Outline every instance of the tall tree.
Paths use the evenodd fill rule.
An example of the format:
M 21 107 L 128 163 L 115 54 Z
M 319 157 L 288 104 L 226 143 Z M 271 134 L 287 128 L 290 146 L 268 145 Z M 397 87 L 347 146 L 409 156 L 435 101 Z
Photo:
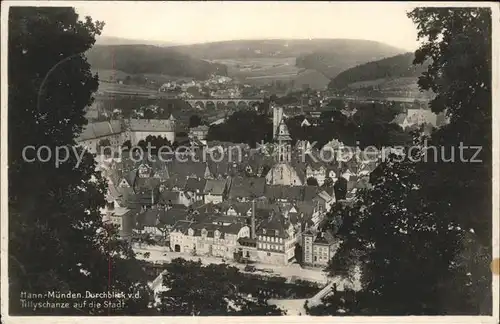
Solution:
M 194 114 L 196 115 L 191 115 L 189 119 L 189 127 L 192 128 L 196 127 L 202 124 L 202 120 L 201 119 L 198 115 Z
M 419 36 L 424 42 L 416 53 L 415 63 L 431 62 L 418 83 L 423 90 L 433 89 L 437 96 L 431 103 L 432 110 L 437 113 L 445 111 L 451 122 L 432 134 L 427 147 L 422 143 L 420 152 L 412 151 L 413 159 L 400 160 L 394 156 L 377 168 L 371 175 L 372 189 L 362 191 L 353 205 L 343 211 L 343 223 L 339 231 L 342 241 L 337 253 L 328 266 L 329 274 L 352 274 L 353 267 L 360 266 L 362 273 L 362 290 L 356 297 L 357 302 L 349 306 L 349 314 L 410 315 L 491 314 L 491 273 L 488 268 L 491 257 L 491 11 L 486 8 L 417 8 L 408 14 L 418 26 Z M 341 306 L 334 296 L 325 301 L 329 307 L 323 308 L 323 313 L 336 314 Z M 475 158 L 481 162 L 470 161 L 476 150 L 464 151 L 461 159 L 458 151 L 460 147 L 482 146 L 482 150 Z M 455 159 L 448 160 L 452 149 L 456 150 Z
M 100 209 L 104 205 L 105 181 L 96 171 L 95 163 L 91 154 L 85 153 L 80 164 L 72 150 L 76 137 L 85 125 L 84 108 L 92 103 L 92 94 L 98 88 L 98 77 L 91 74 L 89 65 L 84 54 L 95 42 L 95 36 L 101 33 L 103 22 L 93 22 L 89 16 L 80 22 L 74 8 L 50 7 L 13 7 L 9 9 L 8 76 L 9 98 L 9 127 L 8 134 L 9 166 L 9 275 L 10 314 L 38 314 L 49 313 L 64 314 L 107 313 L 109 309 L 39 309 L 21 308 L 19 295 L 21 291 L 44 294 L 49 291 L 74 292 L 118 290 L 126 293 L 139 290 L 147 296 L 147 289 L 144 273 L 135 261 L 131 248 L 117 239 L 114 230 L 103 225 Z M 23 151 L 28 145 L 49 147 L 53 157 L 46 162 L 37 159 L 30 153 L 24 159 Z M 148 298 L 127 301 L 125 313 L 136 313 L 145 309 Z M 54 154 L 57 147 L 67 147 L 70 153 L 67 160 L 57 165 Z M 82 153 L 78 148 L 77 155 Z

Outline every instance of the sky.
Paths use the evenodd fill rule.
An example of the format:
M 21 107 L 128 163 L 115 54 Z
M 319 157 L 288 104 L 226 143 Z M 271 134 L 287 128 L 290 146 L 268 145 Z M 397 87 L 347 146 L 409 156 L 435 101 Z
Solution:
M 341 38 L 374 40 L 411 51 L 418 47 L 416 27 L 406 14 L 411 8 L 411 4 L 402 2 L 354 2 L 308 2 L 304 1 L 290 2 L 183 2 L 99 2 L 89 1 L 75 6 L 78 13 L 83 16 L 89 15 L 95 20 L 105 21 L 105 25 L 102 35 L 131 39 L 185 44 L 244 39 L 274 39 Z

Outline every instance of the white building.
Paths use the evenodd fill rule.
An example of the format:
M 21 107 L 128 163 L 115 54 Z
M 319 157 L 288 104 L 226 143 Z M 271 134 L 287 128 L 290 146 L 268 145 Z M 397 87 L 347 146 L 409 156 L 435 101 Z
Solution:
M 82 132 L 76 139 L 77 144 L 85 148 L 91 153 L 104 153 L 99 151 L 99 145 L 108 145 L 115 149 L 119 148 L 125 141 L 130 140 L 131 145 L 137 145 L 138 142 L 145 139 L 149 136 L 157 136 L 164 137 L 172 143 L 175 141 L 176 120 L 171 114 L 170 118 L 165 120 L 155 119 L 148 120 L 144 119 L 132 119 L 124 121 L 114 120 L 101 122 L 89 123 L 84 127 Z

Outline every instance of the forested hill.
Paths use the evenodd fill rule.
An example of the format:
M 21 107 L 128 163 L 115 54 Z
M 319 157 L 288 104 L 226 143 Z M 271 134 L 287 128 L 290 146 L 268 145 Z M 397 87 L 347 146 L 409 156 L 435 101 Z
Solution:
M 341 72 L 361 64 L 385 58 L 404 53 L 403 50 L 379 42 L 364 40 L 337 39 L 332 41 L 329 46 L 313 50 L 308 53 L 297 56 L 296 63 L 297 67 L 316 70 L 329 78 L 334 78 Z
M 428 63 L 421 65 L 413 65 L 414 54 L 411 52 L 359 65 L 355 67 L 346 70 L 340 73 L 330 82 L 329 87 L 331 89 L 343 89 L 354 83 L 383 79 L 395 79 L 400 78 L 415 77 L 415 79 L 419 76 L 427 69 Z
M 302 56 L 314 53 L 334 53 L 338 57 L 344 61 L 347 57 L 358 56 L 362 56 L 362 63 L 405 52 L 386 44 L 373 41 L 349 39 L 262 39 L 260 40 L 238 40 L 215 42 L 199 44 L 175 46 L 171 48 L 181 53 L 187 54 L 194 57 L 206 59 L 249 58 L 276 57 L 295 57 L 300 61 Z M 305 68 L 315 68 L 303 66 Z M 347 67 L 356 66 L 355 64 Z
M 176 51 L 169 48 L 160 47 L 149 45 L 96 45 L 87 52 L 87 58 L 93 69 L 108 69 L 119 70 L 131 74 L 161 74 L 179 77 L 190 77 L 198 79 L 204 79 L 208 78 L 210 74 L 227 75 L 227 68 L 224 64 L 210 63 Z

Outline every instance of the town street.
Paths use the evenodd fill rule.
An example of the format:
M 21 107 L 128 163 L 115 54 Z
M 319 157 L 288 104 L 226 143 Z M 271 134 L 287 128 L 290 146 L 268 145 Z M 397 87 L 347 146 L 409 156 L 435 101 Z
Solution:
M 287 266 L 253 263 L 252 266 L 254 266 L 258 269 L 272 270 L 272 273 L 260 271 L 253 272 L 261 275 L 280 276 L 291 279 L 297 279 L 306 280 L 319 283 L 320 284 L 325 284 L 328 282 L 326 275 L 321 268 L 315 269 L 311 269 L 301 268 L 298 264 L 294 264 Z M 203 256 L 193 256 L 189 254 L 167 251 L 163 251 L 164 247 L 152 246 L 142 246 L 141 248 L 133 247 L 138 259 L 142 259 L 152 262 L 168 262 L 176 258 L 182 258 L 188 260 L 196 261 L 200 260 L 204 264 L 210 264 L 212 263 L 219 264 L 223 263 L 222 258 Z M 244 264 L 237 263 L 231 260 L 226 260 L 225 263 L 238 268 L 243 271 L 246 265 Z M 150 253 L 149 257 L 145 259 L 144 254 L 148 252 Z

